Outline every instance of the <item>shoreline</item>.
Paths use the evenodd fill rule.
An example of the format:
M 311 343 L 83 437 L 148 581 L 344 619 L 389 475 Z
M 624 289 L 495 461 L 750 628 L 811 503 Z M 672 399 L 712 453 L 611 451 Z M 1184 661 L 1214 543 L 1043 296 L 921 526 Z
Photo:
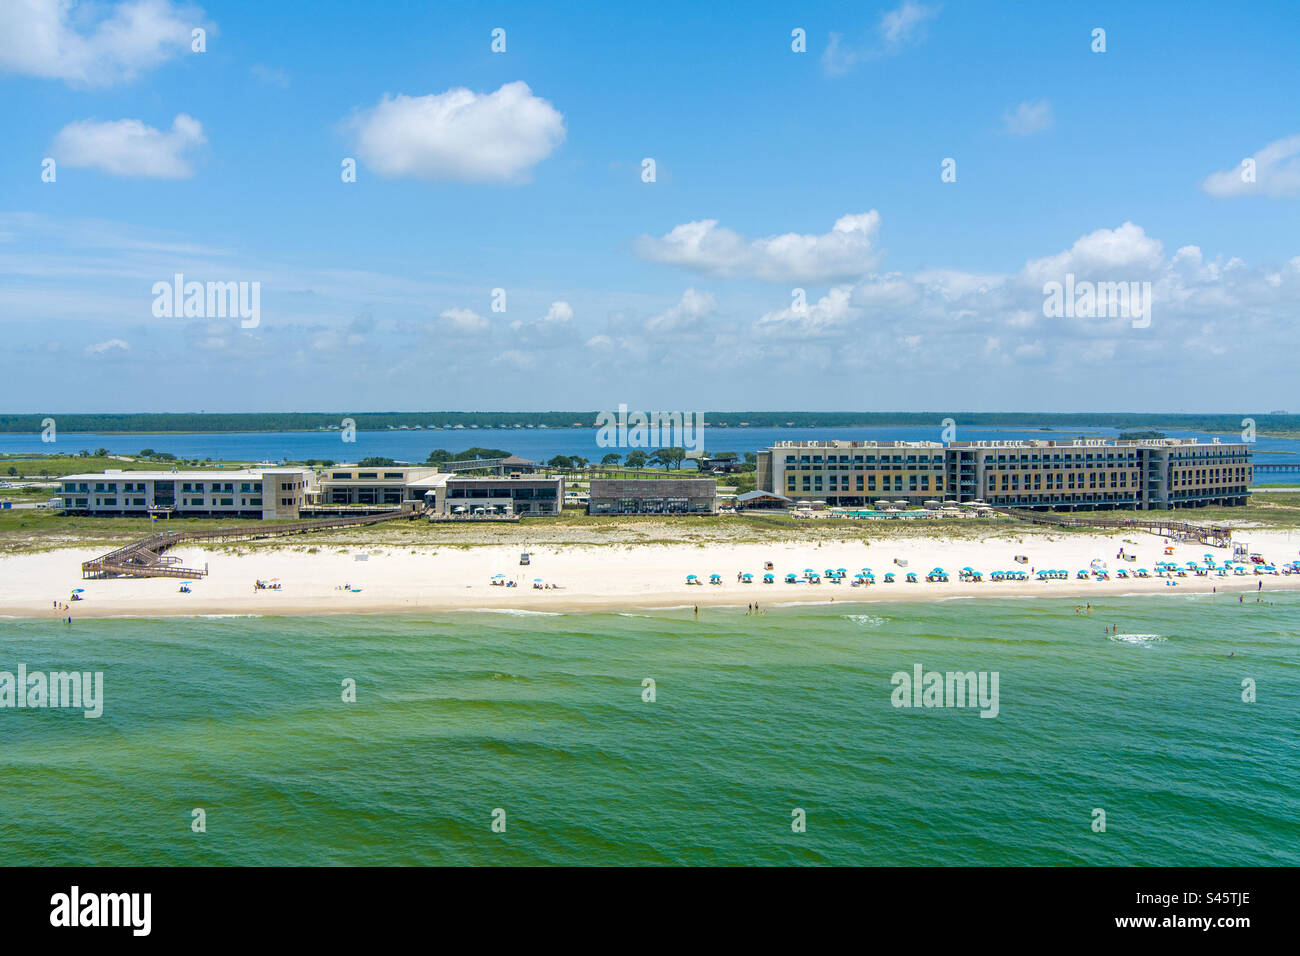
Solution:
M 1197 544 L 1174 544 L 1174 554 L 1165 557 L 1163 539 L 1150 535 L 1125 540 L 1113 535 L 1030 535 L 1010 533 L 978 540 L 926 536 L 873 543 L 788 540 L 770 543 L 685 543 L 578 545 L 485 544 L 465 547 L 332 546 L 261 549 L 247 552 L 175 548 L 188 566 L 209 566 L 210 574 L 191 583 L 191 593 L 180 593 L 178 578 L 81 580 L 80 562 L 96 555 L 95 549 L 78 548 L 0 556 L 0 619 L 40 620 L 224 616 L 303 616 L 421 614 L 456 612 L 580 613 L 758 606 L 762 609 L 833 604 L 922 603 L 951 600 L 1056 598 L 1086 603 L 1112 597 L 1182 594 L 1242 594 L 1300 590 L 1300 575 L 1114 578 L 1117 567 L 1153 569 L 1157 560 L 1199 561 L 1208 549 Z M 785 573 L 842 567 L 852 576 L 862 567 L 874 568 L 875 585 L 784 583 Z M 1276 563 L 1290 560 L 1300 547 L 1300 531 L 1252 533 L 1250 548 Z M 994 570 L 1067 569 L 1068 580 L 992 582 L 987 575 Z M 1075 579 L 1095 559 L 1105 561 L 1112 575 L 1106 581 Z M 984 582 L 958 582 L 957 570 L 968 565 L 985 574 Z M 924 575 L 935 566 L 948 569 L 950 583 L 925 583 Z M 722 576 L 721 584 L 686 585 L 686 574 Z M 772 561 L 775 583 L 761 584 L 765 561 Z M 1138 556 L 1132 563 L 1114 560 L 1119 547 Z M 515 588 L 488 584 L 494 575 L 516 582 Z M 278 582 L 281 589 L 254 589 L 255 580 Z M 740 584 L 735 578 L 741 570 L 754 574 L 754 583 Z M 72 588 L 84 588 L 84 601 L 69 601 Z M 519 566 L 520 550 L 530 550 L 531 564 Z M 904 581 L 909 570 L 921 578 L 915 585 Z M 1024 565 L 1013 563 L 1016 553 L 1029 557 Z M 883 583 L 886 571 L 898 576 L 894 583 Z M 533 588 L 535 579 L 555 587 Z
M 368 617 L 411 617 L 446 614 L 500 614 L 524 616 L 553 616 L 612 613 L 691 611 L 692 604 L 630 603 L 619 599 L 552 603 L 544 607 L 525 607 L 507 604 L 489 606 L 462 604 L 371 605 L 323 609 L 318 606 L 286 604 L 275 607 L 233 611 L 225 606 L 150 607 L 104 610 L 73 615 L 74 624 L 78 621 L 186 619 L 228 619 Z M 1140 598 L 1211 597 L 1253 594 L 1257 596 L 1300 593 L 1300 580 L 1292 584 L 1259 591 L 1252 587 L 1233 589 L 1220 587 L 1217 593 L 1209 589 L 1162 590 L 1113 592 L 1056 590 L 1050 593 L 1012 593 L 1008 591 L 927 596 L 914 593 L 868 597 L 860 593 L 823 599 L 760 602 L 763 613 L 802 608 L 840 606 L 857 609 L 884 604 L 940 604 L 948 602 L 1016 600 L 1023 601 L 1058 600 L 1092 601 L 1095 609 L 1105 599 L 1123 600 Z M 0 622 L 62 621 L 63 614 L 33 612 L 25 614 L 0 614 Z M 697 603 L 700 610 L 743 610 L 749 605 L 733 600 L 702 600 Z

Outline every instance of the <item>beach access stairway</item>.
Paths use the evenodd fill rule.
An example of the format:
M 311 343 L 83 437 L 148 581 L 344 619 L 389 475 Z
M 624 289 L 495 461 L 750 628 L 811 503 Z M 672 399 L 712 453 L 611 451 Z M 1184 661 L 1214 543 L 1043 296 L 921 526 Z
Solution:
M 124 546 L 99 557 L 82 563 L 82 579 L 114 577 L 166 577 L 195 579 L 205 577 L 208 570 L 185 567 L 181 563 L 181 558 L 164 553 L 179 544 L 189 542 L 224 542 L 261 539 L 326 530 L 368 525 L 401 518 L 414 518 L 420 512 L 392 511 L 374 515 L 329 518 L 274 525 L 262 525 L 241 520 L 240 525 L 224 528 L 159 533 Z
M 990 506 L 985 506 L 988 510 L 1031 523 L 1059 527 L 1091 528 L 1141 531 L 1180 541 L 1195 541 L 1208 546 L 1226 548 L 1231 545 L 1231 529 L 1225 526 L 1201 525 L 1167 519 L 1146 520 L 1093 517 L 1086 517 Z

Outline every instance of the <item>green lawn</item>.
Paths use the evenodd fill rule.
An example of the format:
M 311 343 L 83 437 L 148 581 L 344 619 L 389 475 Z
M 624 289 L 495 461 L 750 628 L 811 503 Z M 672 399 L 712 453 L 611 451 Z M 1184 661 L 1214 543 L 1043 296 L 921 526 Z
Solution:
M 52 455 L 48 456 L 24 455 L 2 455 L 0 459 L 0 479 L 58 477 L 69 474 L 102 472 L 111 469 L 126 471 L 152 470 L 163 471 L 174 469 L 182 471 L 188 470 L 221 468 L 227 470 L 247 468 L 255 464 L 227 461 L 189 464 L 184 462 L 134 459 L 129 461 L 103 456 Z

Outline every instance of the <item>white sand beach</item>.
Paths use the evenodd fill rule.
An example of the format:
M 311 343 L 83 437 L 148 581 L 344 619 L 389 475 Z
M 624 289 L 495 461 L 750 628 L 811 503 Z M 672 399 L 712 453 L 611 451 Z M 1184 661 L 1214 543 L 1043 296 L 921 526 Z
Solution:
M 458 548 L 322 547 L 312 554 L 302 546 L 246 552 L 177 548 L 186 566 L 209 567 L 209 575 L 192 583 L 190 593 L 181 593 L 177 579 L 81 579 L 80 564 L 106 549 L 69 549 L 0 556 L 0 615 L 11 617 L 93 617 L 246 614 L 277 615 L 411 612 L 503 608 L 544 611 L 591 610 L 697 605 L 776 606 L 792 602 L 941 600 L 962 597 L 1069 597 L 1084 601 L 1105 595 L 1243 591 L 1300 589 L 1300 575 L 1188 576 L 1168 579 L 1154 576 L 1156 561 L 1199 561 L 1210 552 L 1219 564 L 1232 553 L 1195 544 L 1175 544 L 1173 555 L 1165 556 L 1163 538 L 1144 534 L 1131 536 L 1010 534 L 979 540 L 921 537 L 864 544 L 817 542 L 537 546 L 528 566 L 520 566 L 519 546 L 491 545 Z M 1278 565 L 1300 555 L 1300 532 L 1255 532 L 1249 536 L 1250 550 Z M 994 570 L 1066 569 L 1069 580 L 994 582 L 987 576 Z M 842 568 L 851 575 L 841 583 L 784 583 L 786 573 Z M 1096 559 L 1106 562 L 1110 580 L 1077 580 L 1075 574 Z M 876 585 L 851 587 L 851 576 L 866 566 L 874 570 Z M 960 583 L 956 573 L 967 565 L 985 574 L 982 583 Z M 1150 568 L 1152 577 L 1120 579 L 1113 573 L 1119 568 Z M 926 583 L 925 574 L 936 566 L 948 570 L 949 583 Z M 81 598 L 62 613 L 53 602 L 67 603 L 74 588 L 85 588 Z M 773 562 L 774 584 L 761 583 L 766 561 Z M 515 588 L 491 585 L 493 574 L 517 582 Z M 1121 546 L 1137 557 L 1132 563 L 1115 557 Z M 254 589 L 257 579 L 278 583 L 279 589 Z M 755 583 L 738 583 L 738 572 L 752 572 Z M 919 583 L 905 583 L 907 571 L 917 572 Z M 686 585 L 690 573 L 706 583 Z M 896 574 L 895 583 L 883 583 L 887 571 Z M 721 575 L 721 584 L 708 584 L 711 574 Z M 554 588 L 535 589 L 536 579 Z

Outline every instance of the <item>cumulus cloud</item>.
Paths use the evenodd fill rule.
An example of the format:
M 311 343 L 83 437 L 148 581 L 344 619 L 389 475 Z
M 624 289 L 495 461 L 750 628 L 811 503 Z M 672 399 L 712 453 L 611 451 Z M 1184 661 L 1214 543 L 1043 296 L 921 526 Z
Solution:
M 870 268 L 876 260 L 875 237 L 880 225 L 880 215 L 874 210 L 865 213 L 842 216 L 830 232 L 818 235 L 792 233 L 750 240 L 731 230 L 720 227 L 716 218 L 680 224 L 660 239 L 642 236 L 637 245 L 638 253 L 644 258 L 723 278 L 754 278 L 770 281 L 795 281 L 806 282 L 837 281 L 859 276 Z
M 647 330 L 653 332 L 675 331 L 691 327 L 712 314 L 716 309 L 716 300 L 714 294 L 707 292 L 699 292 L 693 288 L 688 288 L 677 303 L 665 311 L 654 316 L 647 321 L 646 326 Z
M 1244 162 L 1235 167 L 1214 173 L 1207 177 L 1201 186 L 1205 192 L 1218 198 L 1233 198 L 1252 195 L 1262 195 L 1274 198 L 1300 198 L 1300 134 L 1270 143 L 1248 159 L 1253 160 L 1253 177 Z
M 823 68 L 828 75 L 839 76 L 847 74 L 861 63 L 894 54 L 924 39 L 926 23 L 938 15 L 939 7 L 926 5 L 910 0 L 906 0 L 898 8 L 885 12 L 880 18 L 873 38 L 858 44 L 846 42 L 842 33 L 831 32 L 829 41 L 821 59 Z
M 112 175 L 134 177 L 174 179 L 190 177 L 194 172 L 183 154 L 206 141 L 199 121 L 183 113 L 177 115 L 169 132 L 164 132 L 135 119 L 101 122 L 87 120 L 70 123 L 58 132 L 50 148 L 51 155 L 62 165 L 75 168 L 97 168 Z
M 1086 384 L 1090 375 L 1152 384 L 1154 390 L 1169 388 L 1166 374 L 1150 375 L 1151 368 L 1195 369 L 1212 358 L 1238 353 L 1243 361 L 1259 361 L 1259 342 L 1277 343 L 1283 351 L 1300 347 L 1300 330 L 1295 303 L 1300 300 L 1300 257 L 1271 268 L 1253 267 L 1238 257 L 1206 254 L 1199 246 L 1187 244 L 1166 256 L 1163 243 L 1132 222 L 1088 232 L 1057 253 L 1029 259 L 1018 269 L 1001 274 L 967 273 L 952 268 L 867 275 L 854 285 L 834 285 L 824 296 L 800 308 L 784 305 L 753 320 L 747 343 L 778 342 L 784 356 L 825 352 L 825 362 L 842 369 L 879 369 L 884 355 L 891 374 L 957 374 L 968 369 L 970 355 L 982 356 L 990 369 L 1015 369 L 1034 376 L 1037 388 L 1059 383 Z M 1135 324 L 1135 315 L 1109 312 L 1053 317 L 1045 315 L 1045 282 L 1062 281 L 1066 273 L 1097 283 L 1150 283 L 1148 324 Z
M 119 338 L 115 338 L 86 346 L 84 350 L 87 355 L 101 355 L 121 351 L 129 351 L 130 348 L 129 343 Z
M 201 25 L 210 32 L 215 28 L 204 21 L 202 9 L 165 0 L 133 0 L 113 6 L 71 3 L 66 0 L 6 0 L 0 4 L 0 70 L 23 75 L 62 80 L 76 86 L 103 86 L 129 80 L 191 49 L 191 30 Z
M 486 331 L 489 327 L 490 323 L 488 319 L 466 308 L 450 308 L 440 313 L 440 318 L 447 321 L 455 330 L 463 332 L 477 332 Z
M 571 322 L 574 316 L 573 308 L 566 301 L 557 301 L 552 303 L 541 322 L 550 325 L 559 325 Z
M 1160 266 L 1163 259 L 1162 242 L 1148 236 L 1142 228 L 1130 222 L 1126 222 L 1116 229 L 1099 229 L 1080 238 L 1069 249 L 1054 255 L 1031 260 L 1024 266 L 1023 275 L 1030 285 L 1062 280 L 1068 272 L 1082 278 L 1099 278 L 1114 281 L 1129 281 L 1147 277 Z
M 385 177 L 410 177 L 434 181 L 513 183 L 526 181 L 532 168 L 551 154 L 566 136 L 563 117 L 548 101 L 534 95 L 526 82 L 511 82 L 486 95 L 463 88 L 423 96 L 387 95 L 373 108 L 357 113 L 349 123 L 358 155 L 368 168 Z
M 781 310 L 766 313 L 759 319 L 758 326 L 759 330 L 768 334 L 793 334 L 801 337 L 821 335 L 848 324 L 861 313 L 851 304 L 852 286 L 839 286 L 831 289 L 829 293 L 811 305 L 791 306 Z
M 1012 135 L 1023 136 L 1046 130 L 1052 126 L 1054 119 L 1050 102 L 1045 100 L 1027 101 L 1021 103 L 1012 110 L 1007 110 L 1003 115 L 1004 130 Z

